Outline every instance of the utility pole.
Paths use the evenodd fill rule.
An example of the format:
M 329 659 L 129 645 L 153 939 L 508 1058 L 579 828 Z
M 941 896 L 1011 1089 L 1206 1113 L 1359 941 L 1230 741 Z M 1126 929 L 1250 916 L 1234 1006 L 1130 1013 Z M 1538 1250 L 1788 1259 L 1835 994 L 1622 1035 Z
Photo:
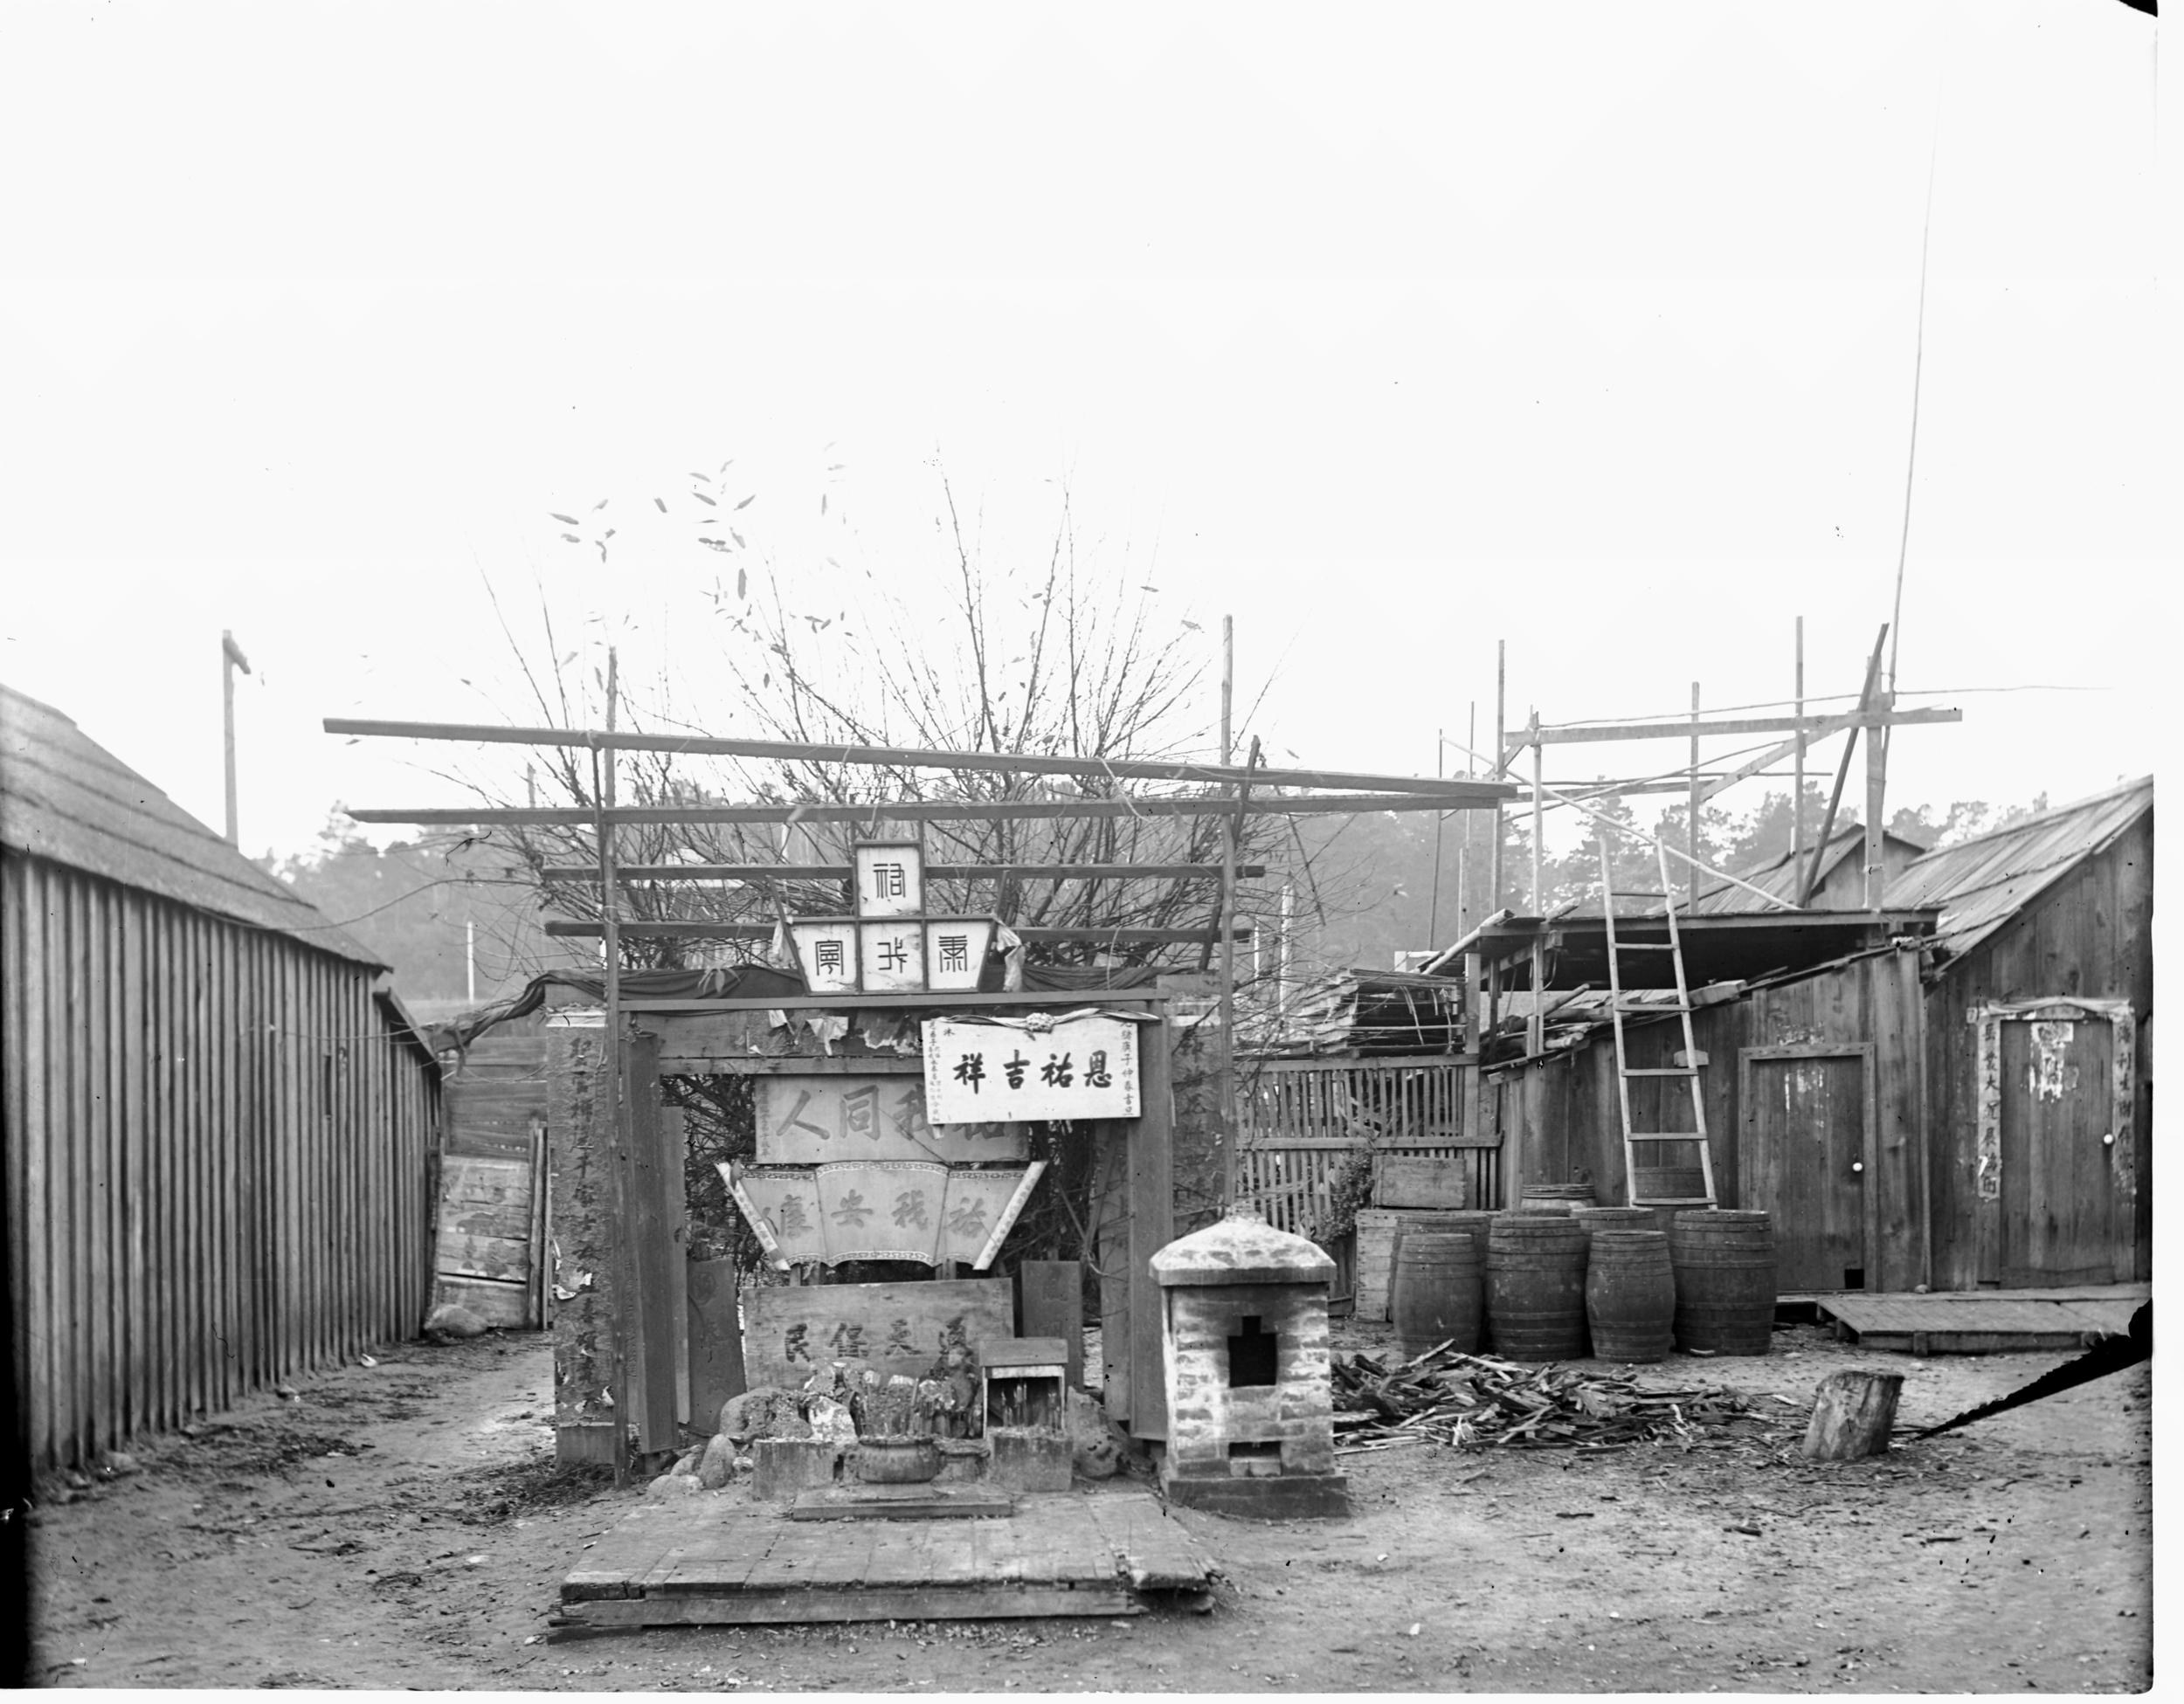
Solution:
M 234 700 L 234 671 L 238 666 L 245 674 L 252 673 L 249 663 L 227 629 L 222 631 L 225 767 L 225 838 L 230 845 L 239 848 Z

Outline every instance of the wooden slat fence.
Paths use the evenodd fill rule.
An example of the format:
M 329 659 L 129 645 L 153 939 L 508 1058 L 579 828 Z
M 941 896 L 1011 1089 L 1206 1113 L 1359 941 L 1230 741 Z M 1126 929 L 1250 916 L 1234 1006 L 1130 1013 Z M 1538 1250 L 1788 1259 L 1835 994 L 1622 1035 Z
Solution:
M 418 1331 L 427 1294 L 440 1091 L 437 1066 L 409 1040 L 364 965 L 13 849 L 0 862 L 0 1026 L 18 1434 L 36 1465 L 81 1461 L 144 1429 L 169 1426 L 276 1380 Z
M 1350 1060 L 1297 1059 L 1239 1060 L 1238 1190 L 1279 1228 L 1308 1236 L 1328 1219 L 1337 1180 L 1358 1156 L 1369 1153 L 1459 1159 L 1464 1163 L 1473 1205 L 1498 1205 L 1502 1196 L 1498 1149 L 1464 1143 L 1461 1115 L 1461 1065 L 1447 1056 Z

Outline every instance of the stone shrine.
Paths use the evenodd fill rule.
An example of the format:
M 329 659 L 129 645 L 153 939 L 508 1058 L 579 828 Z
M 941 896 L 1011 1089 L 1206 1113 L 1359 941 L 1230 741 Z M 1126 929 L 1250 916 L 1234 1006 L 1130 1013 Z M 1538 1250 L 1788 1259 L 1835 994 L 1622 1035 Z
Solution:
M 1347 1514 L 1347 1476 L 1335 1472 L 1327 1300 L 1335 1263 L 1309 1239 L 1273 1228 L 1254 1209 L 1239 1204 L 1214 1225 L 1165 1245 L 1151 1258 L 1151 1274 L 1162 1291 L 1163 1353 L 1170 1413 L 1161 1485 L 1170 1500 L 1228 1514 L 1268 1518 Z

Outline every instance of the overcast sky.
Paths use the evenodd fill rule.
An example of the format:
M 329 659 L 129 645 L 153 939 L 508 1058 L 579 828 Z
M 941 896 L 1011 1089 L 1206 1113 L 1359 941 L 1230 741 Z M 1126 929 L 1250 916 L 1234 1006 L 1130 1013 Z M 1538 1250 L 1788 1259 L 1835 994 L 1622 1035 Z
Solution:
M 688 471 L 729 468 L 750 543 L 823 608 L 840 576 L 927 572 L 937 464 L 987 517 L 990 562 L 1034 562 L 1066 484 L 1083 545 L 1204 639 L 1234 615 L 1239 674 L 1278 759 L 1431 774 L 1436 728 L 1492 722 L 1496 640 L 1507 640 L 1511 720 L 1636 716 L 1787 698 L 1800 613 L 1813 693 L 1850 693 L 1895 590 L 1931 166 L 1931 259 L 1897 684 L 1966 718 L 1897 737 L 1890 803 L 2076 797 L 2152 769 L 2166 721 L 2174 367 L 2155 279 L 2176 227 L 2152 20 L 2111 0 L 1951 5 L 1273 8 L 14 4 L 0 18 L 0 466 L 6 470 L 0 680 L 54 704 L 207 822 L 221 820 L 218 633 L 232 627 L 256 670 L 239 696 L 245 849 L 306 845 L 332 804 L 455 802 L 400 752 L 326 737 L 321 715 L 525 720 L 484 589 L 622 649 L 632 673 L 672 669 L 701 713 L 722 665 L 695 596 L 724 566 L 688 537 Z M 549 514 L 629 516 L 608 581 Z M 1570 752 L 1550 776 L 1673 767 L 1675 744 Z

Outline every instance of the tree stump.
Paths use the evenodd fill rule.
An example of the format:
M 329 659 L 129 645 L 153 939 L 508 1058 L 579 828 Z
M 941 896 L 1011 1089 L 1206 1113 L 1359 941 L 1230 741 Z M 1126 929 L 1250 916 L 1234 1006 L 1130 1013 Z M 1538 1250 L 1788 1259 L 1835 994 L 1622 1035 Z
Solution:
M 1814 1406 L 1802 1449 L 1805 1458 L 1819 1460 L 1853 1460 L 1887 1452 L 1904 1375 L 1854 1369 L 1827 1376 L 1816 1388 Z

